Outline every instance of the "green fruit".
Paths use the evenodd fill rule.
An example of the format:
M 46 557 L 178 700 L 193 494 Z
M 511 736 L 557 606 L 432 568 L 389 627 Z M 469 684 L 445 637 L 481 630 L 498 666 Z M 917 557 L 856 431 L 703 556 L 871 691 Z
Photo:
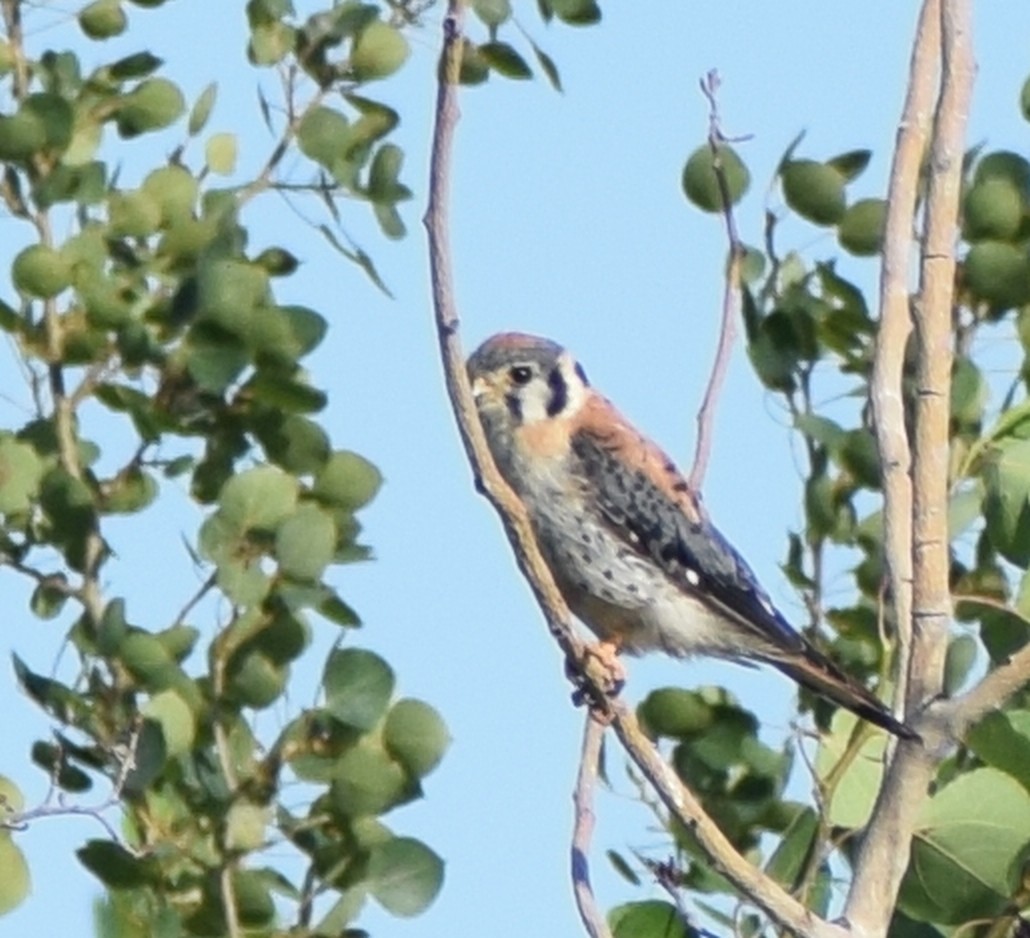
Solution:
M 1011 240 L 1018 233 L 1024 215 L 1024 202 L 1019 188 L 1014 185 L 1011 179 L 1001 176 L 994 176 L 977 183 L 966 193 L 963 204 L 963 235 L 969 241 L 990 240 Z
M 687 160 L 682 175 L 682 184 L 687 199 L 704 212 L 722 212 L 723 200 L 714 167 L 715 156 L 709 144 L 703 144 L 694 151 Z M 737 204 L 746 192 L 750 183 L 750 174 L 746 166 L 735 151 L 729 145 L 719 145 L 718 152 L 731 206 Z
M 882 250 L 887 207 L 885 200 L 874 198 L 860 200 L 846 210 L 838 229 L 838 240 L 843 248 L 856 256 L 874 256 Z
M 1030 258 L 1025 251 L 1007 242 L 993 241 L 983 241 L 972 246 L 964 261 L 965 284 L 975 298 L 988 304 L 993 310 L 1000 311 L 1030 303 Z
M 798 160 L 787 163 L 781 171 L 782 188 L 787 205 L 800 215 L 815 224 L 828 226 L 838 224 L 843 218 L 846 208 L 845 178 L 838 170 L 826 164 L 811 160 Z
M 15 257 L 12 266 L 12 277 L 16 286 L 26 294 L 40 298 L 50 298 L 56 296 L 69 286 L 71 279 L 71 271 L 70 266 L 59 252 L 45 245 L 35 244 L 26 248 Z
M 974 176 L 974 182 L 978 184 L 990 179 L 1003 179 L 1008 181 L 1018 190 L 1022 193 L 1026 193 L 1030 188 L 1030 161 L 1019 154 L 1008 151 L 996 151 L 985 156 L 979 161 Z

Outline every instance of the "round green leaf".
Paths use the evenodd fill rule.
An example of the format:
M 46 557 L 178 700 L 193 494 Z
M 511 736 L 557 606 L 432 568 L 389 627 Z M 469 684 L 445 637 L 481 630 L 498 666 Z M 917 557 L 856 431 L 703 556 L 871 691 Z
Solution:
M 383 749 L 370 745 L 357 745 L 345 752 L 338 761 L 333 774 L 331 796 L 336 810 L 346 817 L 356 817 L 381 814 L 403 800 L 408 784 L 404 771 Z
M 233 877 L 234 892 L 241 925 L 256 927 L 266 925 L 275 917 L 275 907 L 269 887 L 269 876 L 260 870 L 239 870 Z
M 11 116 L 0 115 L 0 159 L 14 161 L 25 161 L 46 146 L 46 135 L 45 128 L 35 116 L 25 111 L 20 111 Z
M 307 157 L 330 169 L 339 158 L 348 140 L 349 123 L 344 115 L 337 111 L 324 106 L 318 106 L 308 111 L 300 123 L 297 136 L 300 149 Z
M 887 206 L 885 200 L 876 198 L 860 199 L 846 210 L 838 228 L 838 240 L 844 249 L 857 256 L 874 256 L 879 254 L 883 243 Z
M 256 305 L 267 297 L 269 276 L 262 267 L 245 261 L 228 258 L 218 258 L 201 265 L 197 280 L 197 299 L 201 318 L 241 338 L 247 334 Z
M 288 670 L 285 666 L 276 664 L 259 651 L 253 650 L 235 656 L 230 663 L 228 670 L 228 693 L 234 699 L 247 706 L 257 709 L 261 709 L 274 703 L 283 692 L 288 676 Z
M 167 756 L 176 756 L 189 751 L 193 744 L 196 731 L 195 719 L 191 709 L 179 694 L 172 690 L 165 690 L 151 697 L 142 708 L 143 715 L 155 721 L 160 727 L 164 739 Z
M 627 903 L 612 909 L 608 916 L 613 938 L 665 938 L 688 938 L 691 933 L 675 906 L 663 900 L 646 900 Z
M 151 633 L 143 631 L 131 631 L 119 645 L 117 652 L 118 657 L 133 676 L 149 691 L 158 691 L 166 689 L 178 676 L 180 672 L 177 663 L 160 641 Z
M 226 817 L 226 834 L 227 846 L 232 849 L 248 852 L 256 850 L 263 846 L 266 840 L 266 829 L 271 819 L 271 809 L 265 806 L 243 802 L 236 802 L 230 808 Z
M 993 176 L 985 179 L 968 190 L 963 201 L 963 235 L 968 241 L 989 240 L 1009 241 L 1016 236 L 1022 223 L 1025 207 L 1022 191 L 1007 177 Z
M 414 699 L 403 699 L 394 704 L 387 716 L 383 732 L 384 744 L 392 756 L 400 762 L 416 777 L 421 778 L 430 773 L 439 763 L 451 740 L 446 724 L 435 709 L 422 701 Z
M 400 31 L 387 23 L 377 20 L 365 27 L 355 41 L 350 58 L 351 68 L 356 78 L 361 81 L 385 78 L 398 70 L 405 62 L 410 52 L 407 41 Z
M 119 134 L 125 138 L 131 138 L 146 132 L 167 127 L 179 118 L 186 110 L 185 100 L 179 88 L 166 78 L 147 78 L 122 99 L 116 114 L 116 122 Z
M 44 465 L 32 446 L 18 441 L 12 435 L 0 435 L 0 514 L 20 513 L 28 510 L 33 500 L 37 496 L 44 469 Z
M 969 746 L 981 760 L 993 767 L 1005 772 L 1018 781 L 1026 788 L 1030 789 L 1030 710 L 996 711 L 989 714 L 969 731 L 967 741 Z
M 18 786 L 7 776 L 0 775 L 0 818 L 8 819 L 13 815 L 20 814 L 24 807 L 24 797 Z
M 692 152 L 685 165 L 682 176 L 683 189 L 689 201 L 703 211 L 715 213 L 723 211 L 723 200 L 715 169 L 715 157 L 710 146 L 706 142 Z M 717 149 L 731 205 L 737 204 L 749 188 L 750 174 L 747 167 L 733 148 L 728 145 L 720 145 Z
M 231 175 L 235 170 L 237 158 L 237 138 L 235 134 L 223 132 L 212 135 L 205 145 L 205 160 L 208 167 L 215 173 L 221 175 Z
M 316 505 L 307 503 L 299 506 L 295 512 L 277 527 L 275 543 L 275 556 L 283 573 L 296 579 L 308 581 L 318 581 L 336 553 L 337 529 L 332 517 Z
M 125 29 L 127 25 L 127 18 L 122 8 L 119 0 L 95 0 L 80 11 L 78 17 L 79 26 L 89 38 L 101 40 L 120 35 Z
M 1025 853 L 1030 822 L 1030 794 L 1010 776 L 993 768 L 982 768 L 960 776 L 939 791 L 923 806 L 914 839 L 911 862 L 900 893 L 900 908 L 911 918 L 945 924 L 956 924 L 976 918 L 990 917 L 1000 912 L 1019 881 L 1019 859 Z
M 182 166 L 173 165 L 162 167 L 153 171 L 146 176 L 141 188 L 160 208 L 162 222 L 166 225 L 191 215 L 198 196 L 199 188 L 197 180 Z
M 0 835 L 0 870 L 4 871 L 0 879 L 0 916 L 10 912 L 24 901 L 31 889 L 31 879 L 28 865 L 23 853 L 6 831 L 4 835 Z
M 492 69 L 504 77 L 521 80 L 532 78 L 532 71 L 519 53 L 508 43 L 497 41 L 491 41 L 479 45 L 477 51 L 478 57 Z
M 276 467 L 263 466 L 250 469 L 231 477 L 224 485 L 219 496 L 220 514 L 229 525 L 241 532 L 253 529 L 272 530 L 296 509 L 299 486 L 296 479 Z
M 393 691 L 395 680 L 393 671 L 387 662 L 373 652 L 360 649 L 344 649 L 334 651 L 327 661 L 323 681 L 326 693 L 326 709 L 342 722 L 361 730 L 369 730 L 376 724 L 385 712 Z
M 71 140 L 75 116 L 70 103 L 60 94 L 53 92 L 41 92 L 27 96 L 22 108 L 40 123 L 44 132 L 45 144 L 48 148 L 59 151 L 66 149 Z
M 50 247 L 40 244 L 34 244 L 24 249 L 16 255 L 12 265 L 12 278 L 16 287 L 31 296 L 42 298 L 52 298 L 68 287 L 71 281 L 71 268 L 60 252 Z
M 976 300 L 982 301 L 998 312 L 1030 302 L 1030 260 L 1025 249 L 1011 243 L 999 241 L 981 241 L 972 246 L 966 256 L 963 267 L 966 285 Z
M 119 844 L 111 841 L 92 839 L 75 852 L 81 863 L 107 887 L 115 889 L 133 889 L 147 884 L 150 879 L 149 870 L 145 861 L 135 856 Z
M 157 231 L 162 219 L 161 205 L 149 191 L 141 190 L 118 191 L 111 193 L 108 204 L 108 217 L 111 234 L 117 237 L 146 237 Z
M 313 474 L 318 472 L 329 458 L 330 442 L 325 430 L 317 423 L 300 415 L 274 412 L 267 418 L 256 422 L 254 430 L 270 461 L 295 474 Z
M 472 9 L 481 22 L 488 27 L 494 27 L 499 26 L 508 20 L 512 14 L 510 0 L 472 0 Z
M 371 894 L 387 911 L 396 916 L 408 917 L 420 914 L 434 901 L 442 886 L 444 874 L 444 861 L 433 851 L 419 840 L 405 837 L 396 837 L 371 847 L 366 876 L 366 883 Z
M 711 725 L 713 718 L 712 708 L 703 700 L 699 694 L 678 688 L 664 688 L 652 691 L 639 707 L 640 717 L 653 735 L 680 738 L 693 736 Z
M 368 503 L 378 491 L 382 483 L 382 477 L 378 469 L 361 455 L 348 451 L 337 451 L 332 454 L 320 473 L 316 476 L 313 491 L 318 498 L 349 511 L 356 511 Z
M 1026 194 L 1030 189 L 1030 160 L 1020 154 L 1010 151 L 995 151 L 986 155 L 978 162 L 974 176 L 974 183 L 979 184 L 991 179 L 1001 179 L 1009 182 L 1018 191 Z
M 788 161 L 781 171 L 781 178 L 784 196 L 789 207 L 806 219 L 820 225 L 836 225 L 843 219 L 846 208 L 845 178 L 838 170 L 826 164 L 811 160 Z
M 987 533 L 993 546 L 1009 561 L 1021 567 L 1030 563 L 1030 440 L 1008 440 L 995 450 L 985 468 L 986 496 L 984 502 L 984 513 Z

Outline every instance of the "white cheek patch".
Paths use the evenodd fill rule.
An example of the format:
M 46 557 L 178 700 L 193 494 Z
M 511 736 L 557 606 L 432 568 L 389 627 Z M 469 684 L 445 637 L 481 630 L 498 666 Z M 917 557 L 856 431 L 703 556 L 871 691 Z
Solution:
M 551 398 L 551 390 L 543 379 L 535 378 L 532 382 L 521 389 L 519 396 L 522 423 L 528 424 L 550 419 L 547 408 Z
M 567 402 L 564 412 L 567 416 L 574 414 L 584 405 L 589 393 L 589 389 L 583 378 L 581 370 L 577 368 L 577 362 L 568 352 L 564 352 L 558 360 L 558 368 L 565 380 L 567 395 Z

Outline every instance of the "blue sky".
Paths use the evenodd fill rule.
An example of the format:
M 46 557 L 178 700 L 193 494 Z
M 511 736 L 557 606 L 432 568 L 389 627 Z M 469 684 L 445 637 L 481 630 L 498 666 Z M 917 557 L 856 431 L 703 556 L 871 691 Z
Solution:
M 555 94 L 546 83 L 491 82 L 463 94 L 455 166 L 453 218 L 458 300 L 467 350 L 502 328 L 543 333 L 574 349 L 596 385 L 685 465 L 692 454 L 694 418 L 714 348 L 725 244 L 720 224 L 686 205 L 679 183 L 684 158 L 705 137 L 707 113 L 696 82 L 712 66 L 723 75 L 721 102 L 726 132 L 753 137 L 740 148 L 755 178 L 737 219 L 746 240 L 759 238 L 768 185 L 781 152 L 801 129 L 809 132 L 798 154 L 822 159 L 859 146 L 874 149 L 872 166 L 853 188 L 855 196 L 882 195 L 902 95 L 915 3 L 762 2 L 677 3 L 604 4 L 605 22 L 590 30 L 541 25 L 531 2 L 516 2 L 523 24 L 560 66 L 566 93 Z M 357 450 L 381 466 L 387 484 L 362 518 L 377 561 L 343 569 L 334 578 L 367 625 L 350 643 L 377 650 L 396 668 L 400 693 L 424 698 L 444 713 L 455 742 L 426 786 L 427 798 L 388 817 L 394 830 L 422 837 L 447 860 L 447 882 L 437 903 L 423 917 L 404 923 L 371 908 L 362 922 L 375 934 L 426 938 L 579 934 L 567 874 L 570 807 L 583 715 L 572 707 L 559 659 L 487 505 L 474 494 L 445 399 L 433 335 L 421 218 L 440 11 L 430 10 L 407 69 L 380 91 L 403 115 L 398 139 L 408 153 L 403 177 L 417 197 L 401 209 L 411 233 L 400 245 L 383 243 L 364 205 L 344 205 L 344 225 L 373 255 L 397 299 L 386 300 L 273 196 L 252 204 L 245 217 L 254 250 L 278 242 L 303 260 L 301 271 L 279 287 L 279 297 L 323 311 L 333 328 L 310 365 L 315 381 L 332 393 L 324 419 L 336 445 Z M 785 417 L 753 377 L 738 346 L 721 406 L 705 498 L 716 522 L 745 555 L 789 618 L 800 605 L 779 571 L 788 527 L 799 524 L 801 495 Z M 209 129 L 240 134 L 242 175 L 260 166 L 272 145 L 257 112 L 256 84 L 275 97 L 275 76 L 246 67 L 242 3 L 173 0 L 154 12 L 131 7 L 131 38 L 89 47 L 51 3 L 28 15 L 30 41 L 81 48 L 86 65 L 149 46 L 191 100 L 213 79 L 221 95 Z M 131 620 L 158 628 L 169 621 L 197 584 L 178 535 L 194 538 L 198 515 L 180 488 L 165 486 L 166 501 L 143 525 L 119 524 L 107 586 L 127 596 Z M 44 820 L 19 837 L 32 865 L 35 892 L 26 904 L 0 923 L 0 934 L 85 933 L 95 884 L 72 856 L 76 844 L 103 831 L 87 819 Z M 1018 90 L 1029 73 L 1030 5 L 982 4 L 976 31 L 979 73 L 969 140 L 1029 152 L 1030 128 L 1017 113 Z M 628 696 L 636 701 L 656 686 L 725 682 L 761 715 L 771 739 L 781 738 L 790 720 L 794 689 L 778 676 L 718 664 L 631 661 Z M 624 782 L 616 795 L 601 798 L 594 864 L 599 898 L 605 908 L 633 894 L 606 869 L 603 848 L 654 848 L 662 838 Z M 48 734 L 47 721 L 7 680 L 0 682 L 0 771 L 18 781 L 31 805 L 43 797 L 46 779 L 26 759 L 31 740 Z M 50 670 L 64 622 L 36 622 L 27 610 L 27 588 L 6 571 L 0 577 L 7 626 L 0 634 L 0 654 L 15 650 L 38 670 Z M 29 399 L 9 347 L 0 350 L 0 426 L 20 426 Z M 309 665 L 294 670 L 292 707 L 309 703 L 334 626 L 318 625 Z M 174 134 L 119 155 L 126 183 L 178 140 Z M 832 236 L 798 223 L 784 235 L 809 258 L 833 251 Z M 0 216 L 0 270 L 27 236 L 19 222 Z M 98 438 L 116 457 L 130 441 L 105 422 Z M 860 281 L 872 284 L 876 267 L 867 260 L 847 268 Z M 285 712 L 274 709 L 257 717 L 265 731 L 282 724 Z M 215 616 L 194 622 L 211 635 Z

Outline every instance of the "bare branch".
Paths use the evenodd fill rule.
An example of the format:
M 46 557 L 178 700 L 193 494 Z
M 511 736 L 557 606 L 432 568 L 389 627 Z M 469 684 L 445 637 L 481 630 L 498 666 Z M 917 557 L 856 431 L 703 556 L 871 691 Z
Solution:
M 955 738 L 961 738 L 968 729 L 988 713 L 1002 704 L 1012 695 L 1030 683 L 1030 644 L 1014 654 L 1010 659 L 987 674 L 980 682 L 964 695 L 939 705 L 935 709 L 946 723 L 948 734 Z
M 970 0 L 926 0 L 916 40 L 910 94 L 927 79 L 915 71 L 917 64 L 940 73 L 940 90 L 935 109 L 930 157 L 931 171 L 922 244 L 919 299 L 914 312 L 918 363 L 911 508 L 892 500 L 885 509 L 893 524 L 905 524 L 902 512 L 911 511 L 911 542 L 890 544 L 890 550 L 912 550 L 911 621 L 898 617 L 899 627 L 910 639 L 905 700 L 907 713 L 920 709 L 941 691 L 951 601 L 948 580 L 949 397 L 952 354 L 952 317 L 956 235 L 965 129 L 974 71 L 971 43 L 972 14 Z M 901 744 L 886 774 L 857 862 L 855 874 L 844 915 L 859 936 L 885 935 L 908 858 L 918 813 L 936 765 L 936 740 L 924 733 L 928 745 Z M 941 47 L 939 69 L 925 45 Z M 903 565 L 907 562 L 895 553 L 890 562 Z M 889 389 L 900 398 L 900 384 Z
M 820 919 L 737 852 L 639 727 L 631 710 L 623 703 L 603 694 L 604 667 L 596 655 L 585 654 L 585 645 L 572 630 L 570 614 L 535 541 L 525 507 L 498 472 L 487 445 L 471 394 L 458 333 L 459 320 L 455 304 L 449 237 L 448 203 L 452 141 L 458 116 L 456 89 L 461 54 L 463 7 L 461 0 L 449 0 L 444 22 L 441 77 L 438 87 L 430 169 L 429 201 L 423 221 L 428 236 L 435 321 L 447 391 L 469 462 L 481 491 L 501 517 L 519 567 L 532 588 L 553 637 L 573 667 L 578 681 L 601 718 L 610 722 L 627 753 L 652 786 L 665 806 L 694 836 L 714 868 L 757 904 L 775 923 L 792 934 L 809 938 L 845 938 L 847 930 Z
M 611 933 L 604 918 L 597 905 L 590 881 L 589 866 L 589 853 L 595 818 L 593 810 L 593 793 L 596 782 L 605 725 L 591 712 L 586 717 L 579 769 L 573 797 L 574 807 L 574 827 L 571 848 L 571 873 L 576 904 L 587 934 L 592 938 L 611 938 Z
M 717 98 L 720 82 L 717 71 L 712 69 L 699 84 L 709 104 L 709 122 L 708 143 L 713 155 L 713 168 L 722 204 L 722 212 L 729 244 L 729 262 L 726 270 L 719 337 L 716 354 L 697 418 L 698 431 L 693 465 L 689 477 L 689 486 L 700 494 L 710 455 L 716 405 L 728 367 L 736 332 L 736 309 L 741 287 L 741 272 L 744 249 L 737 230 L 729 187 L 722 160 L 721 151 L 727 140 L 722 130 Z

